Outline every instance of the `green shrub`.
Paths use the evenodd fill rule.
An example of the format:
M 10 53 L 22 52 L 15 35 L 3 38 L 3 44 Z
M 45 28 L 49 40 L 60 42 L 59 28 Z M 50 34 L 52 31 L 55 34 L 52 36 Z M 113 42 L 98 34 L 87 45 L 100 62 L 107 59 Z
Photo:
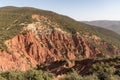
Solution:
M 95 75 L 82 76 L 80 75 L 75 71 L 71 72 L 73 73 L 68 74 L 60 80 L 98 80 L 98 77 Z
M 81 80 L 83 78 L 75 71 L 72 73 L 68 74 L 63 78 L 60 80 Z
M 117 69 L 114 74 L 120 76 L 120 69 Z
M 46 72 L 44 72 L 40 70 L 36 70 L 32 69 L 33 70 L 29 70 L 25 72 L 19 71 L 8 71 L 1 73 L 0 74 L 0 80 L 53 80 L 51 79 L 55 76 L 53 74 Z
M 5 78 L 0 75 L 0 80 L 7 80 Z
M 27 79 L 28 80 L 52 80 L 53 76 L 54 75 L 46 72 L 44 72 L 40 70 L 30 70 L 28 71 L 27 71 L 25 75 Z
M 24 77 L 24 72 L 18 71 L 9 71 L 1 73 L 1 76 L 5 78 L 7 80 L 26 80 L 25 75 Z
M 97 76 L 95 75 L 87 75 L 89 76 L 85 76 L 81 79 L 84 80 L 99 80 Z

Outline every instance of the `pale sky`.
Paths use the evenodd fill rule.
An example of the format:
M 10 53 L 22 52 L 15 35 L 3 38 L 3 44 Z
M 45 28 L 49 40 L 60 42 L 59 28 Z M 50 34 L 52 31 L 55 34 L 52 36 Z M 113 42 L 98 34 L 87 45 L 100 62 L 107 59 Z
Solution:
M 6 6 L 10 6 L 27 7 L 33 7 L 45 10 L 48 10 L 59 13 L 60 14 L 66 15 L 80 21 L 87 20 L 120 20 L 120 0 L 0 0 L 0 7 Z

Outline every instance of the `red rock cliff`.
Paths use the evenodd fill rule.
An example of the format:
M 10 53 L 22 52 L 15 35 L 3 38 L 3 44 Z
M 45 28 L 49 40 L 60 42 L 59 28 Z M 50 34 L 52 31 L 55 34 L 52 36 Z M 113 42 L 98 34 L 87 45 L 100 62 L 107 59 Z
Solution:
M 24 34 L 20 34 L 5 42 L 8 48 L 9 53 L 7 53 L 4 51 L 0 51 L 0 71 L 3 71 L 13 69 L 17 69 L 25 71 L 26 70 L 31 68 L 32 67 L 36 67 L 36 65 L 44 63 L 46 63 L 64 59 L 72 60 L 76 59 L 80 59 L 81 57 L 81 56 L 89 58 L 87 57 L 99 56 L 97 55 L 101 54 L 99 49 L 91 47 L 86 39 L 77 34 L 71 35 L 67 35 L 58 31 L 54 30 L 51 34 L 37 34 L 38 39 L 37 37 L 36 39 L 36 34 L 30 31 L 28 33 Z

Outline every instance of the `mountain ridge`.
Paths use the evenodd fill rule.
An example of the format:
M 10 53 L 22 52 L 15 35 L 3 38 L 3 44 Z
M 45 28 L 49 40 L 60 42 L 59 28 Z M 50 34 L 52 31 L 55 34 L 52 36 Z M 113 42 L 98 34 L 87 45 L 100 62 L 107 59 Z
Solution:
M 120 21 L 110 20 L 98 20 L 94 21 L 81 21 L 87 24 L 98 26 L 104 28 L 111 30 L 119 34 L 120 34 Z
M 39 71 L 39 69 L 44 71 L 51 70 L 49 71 L 57 75 L 61 75 L 65 70 L 65 74 L 73 69 L 79 69 L 79 74 L 81 75 L 85 73 L 86 76 L 86 73 L 84 71 L 90 70 L 86 68 L 88 67 L 92 67 L 90 69 L 94 70 L 93 64 L 101 62 L 101 63 L 106 61 L 103 60 L 110 60 L 109 64 L 107 65 L 114 65 L 111 67 L 117 67 L 115 66 L 120 66 L 115 64 L 119 64 L 120 46 L 120 35 L 117 34 L 112 31 L 102 28 L 85 24 L 81 22 L 76 21 L 66 16 L 60 15 L 56 13 L 50 11 L 46 11 L 32 8 L 15 8 L 5 9 L 5 11 L 3 7 L 3 10 L 0 10 L 0 63 L 0 71 L 16 70 L 25 71 L 29 70 L 33 68 Z M 111 62 L 115 60 L 113 59 L 117 60 L 112 64 Z M 84 66 L 86 62 L 88 65 Z M 46 67 L 50 67 L 49 68 L 46 70 Z M 87 71 L 92 74 L 93 72 Z M 55 63 L 55 65 L 51 66 L 51 65 Z M 77 66 L 81 66 L 80 68 Z M 101 60 L 96 60 L 99 59 Z M 104 66 L 107 64 L 103 65 Z

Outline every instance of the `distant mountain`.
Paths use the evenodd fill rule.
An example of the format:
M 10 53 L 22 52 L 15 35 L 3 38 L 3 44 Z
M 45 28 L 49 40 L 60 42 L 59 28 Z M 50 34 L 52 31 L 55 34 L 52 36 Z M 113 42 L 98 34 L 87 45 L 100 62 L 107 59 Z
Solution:
M 84 21 L 84 23 L 96 26 L 102 27 L 113 31 L 119 34 L 120 34 L 120 21 L 115 21 L 103 20 L 99 20 L 97 21 Z

